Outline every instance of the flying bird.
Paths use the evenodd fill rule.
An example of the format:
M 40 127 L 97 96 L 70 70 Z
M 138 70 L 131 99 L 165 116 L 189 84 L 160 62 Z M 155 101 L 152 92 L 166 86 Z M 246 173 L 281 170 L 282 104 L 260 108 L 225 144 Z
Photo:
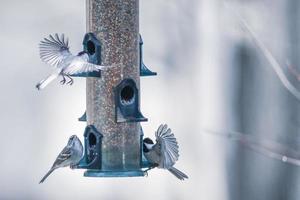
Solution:
M 72 135 L 69 139 L 67 144 L 57 157 L 54 163 L 51 168 L 41 180 L 39 183 L 43 183 L 46 179 L 54 170 L 59 168 L 64 167 L 71 166 L 69 167 L 74 168 L 79 162 L 82 159 L 83 155 L 83 147 L 81 142 L 77 136 L 76 135 Z
M 79 73 L 99 71 L 104 68 L 104 66 L 96 65 L 88 62 L 88 56 L 87 52 L 83 51 L 79 52 L 76 56 L 71 53 L 69 49 L 68 40 L 63 33 L 59 38 L 59 34 L 55 34 L 54 36 L 51 35 L 40 42 L 39 46 L 40 56 L 41 60 L 50 65 L 54 67 L 54 71 L 47 77 L 39 82 L 36 86 L 37 89 L 40 90 L 44 88 L 51 82 L 60 76 L 62 76 L 61 84 L 66 84 L 66 77 L 70 78 L 67 84 L 73 85 L 73 80 L 71 76 Z
M 167 125 L 160 125 L 155 134 L 156 138 L 156 144 L 149 138 L 145 138 L 143 141 L 143 152 L 146 159 L 155 167 L 163 169 L 166 169 L 179 179 L 183 180 L 188 178 L 188 176 L 179 170 L 174 167 L 173 167 L 176 161 L 178 160 L 179 156 L 179 147 L 176 139 L 170 128 L 169 129 Z M 149 169 L 144 172 L 146 172 L 154 167 L 150 167 Z

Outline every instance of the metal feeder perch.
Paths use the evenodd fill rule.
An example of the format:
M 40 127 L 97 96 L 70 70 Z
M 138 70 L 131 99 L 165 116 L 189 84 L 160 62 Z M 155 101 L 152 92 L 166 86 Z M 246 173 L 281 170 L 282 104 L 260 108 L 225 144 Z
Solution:
M 143 42 L 142 37 L 139 33 L 139 40 L 140 56 L 140 76 L 155 76 L 158 74 L 155 72 L 153 72 L 147 68 L 143 61 L 143 54 L 142 50 Z

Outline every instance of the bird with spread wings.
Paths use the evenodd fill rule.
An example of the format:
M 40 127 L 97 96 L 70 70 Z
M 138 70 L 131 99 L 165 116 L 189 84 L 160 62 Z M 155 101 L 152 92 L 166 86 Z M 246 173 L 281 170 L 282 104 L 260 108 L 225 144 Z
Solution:
M 154 142 L 149 138 L 145 138 L 143 141 L 143 151 L 145 158 L 154 166 L 149 168 L 149 169 L 144 172 L 146 172 L 154 167 L 160 168 L 162 169 L 166 169 L 179 179 L 183 180 L 188 178 L 188 176 L 181 171 L 174 167 L 175 164 L 179 157 L 179 147 L 176 139 L 170 128 L 165 124 L 166 125 L 160 125 L 156 132 L 155 133 L 156 141 L 155 145 Z
M 40 90 L 46 87 L 47 85 L 60 76 L 62 76 L 61 84 L 66 84 L 66 77 L 70 78 L 67 84 L 73 85 L 72 75 L 89 72 L 99 71 L 105 68 L 104 66 L 96 65 L 88 62 L 88 54 L 84 51 L 80 52 L 76 55 L 72 54 L 69 49 L 69 43 L 68 38 L 65 38 L 64 34 L 60 35 L 56 34 L 53 36 L 51 35 L 40 42 L 39 47 L 41 60 L 50 65 L 54 67 L 54 71 L 47 77 L 39 82 L 36 86 L 37 89 Z

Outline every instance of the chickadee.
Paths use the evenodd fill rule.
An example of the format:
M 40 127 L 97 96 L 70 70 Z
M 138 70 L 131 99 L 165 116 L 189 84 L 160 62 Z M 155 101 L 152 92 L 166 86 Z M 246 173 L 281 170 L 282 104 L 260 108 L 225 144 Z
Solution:
M 76 74 L 85 72 L 89 72 L 98 71 L 104 68 L 104 66 L 95 65 L 88 62 L 88 55 L 86 51 L 79 52 L 76 56 L 72 55 L 69 49 L 68 43 L 68 39 L 64 37 L 63 33 L 59 38 L 58 34 L 53 35 L 55 36 L 49 35 L 49 38 L 45 38 L 41 41 L 39 45 L 40 55 L 41 60 L 55 68 L 54 72 L 46 78 L 40 81 L 35 87 L 39 90 L 45 88 L 47 85 L 59 76 L 62 76 L 63 80 L 62 79 L 61 84 L 66 84 L 66 76 L 70 79 L 67 84 L 73 85 L 73 79 L 69 76 Z
M 60 153 L 56 159 L 52 167 L 51 168 L 41 180 L 39 183 L 43 183 L 48 176 L 56 169 L 58 168 L 70 166 L 72 168 L 74 168 L 79 162 L 82 159 L 83 155 L 83 147 L 81 142 L 77 136 L 76 135 L 72 135 L 69 139 L 67 144 L 64 148 Z
M 178 178 L 178 179 L 183 180 L 188 178 L 188 176 L 179 170 L 174 167 L 173 166 L 178 159 L 179 155 L 179 147 L 175 137 L 170 128 L 167 127 L 167 125 L 160 125 L 158 129 L 155 134 L 156 138 L 156 144 L 154 144 L 152 140 L 149 138 L 145 138 L 143 141 L 143 150 L 145 158 L 154 166 L 160 168 L 169 170 L 172 174 Z M 145 171 L 147 172 L 150 169 L 154 168 L 152 167 Z

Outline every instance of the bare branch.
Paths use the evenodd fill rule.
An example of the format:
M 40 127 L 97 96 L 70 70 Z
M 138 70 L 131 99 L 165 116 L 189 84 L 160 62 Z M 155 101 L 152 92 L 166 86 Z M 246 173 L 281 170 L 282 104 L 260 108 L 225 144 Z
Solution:
M 274 141 L 269 140 L 257 137 L 247 134 L 235 131 L 217 131 L 206 129 L 202 131 L 207 134 L 211 134 L 229 139 L 238 141 L 241 144 L 247 147 L 256 152 L 271 158 L 284 162 L 288 163 L 293 165 L 300 166 L 300 152 L 281 144 Z
M 241 25 L 247 32 L 250 35 L 254 42 L 261 51 L 270 64 L 273 70 L 274 70 L 281 82 L 288 91 L 299 100 L 300 100 L 300 91 L 289 81 L 287 77 L 284 73 L 279 63 L 272 54 L 266 47 L 259 39 L 255 33 L 243 17 L 237 13 L 234 9 L 229 6 L 228 3 L 225 3 L 225 7 L 231 10 L 232 12 L 236 17 L 239 21 Z

